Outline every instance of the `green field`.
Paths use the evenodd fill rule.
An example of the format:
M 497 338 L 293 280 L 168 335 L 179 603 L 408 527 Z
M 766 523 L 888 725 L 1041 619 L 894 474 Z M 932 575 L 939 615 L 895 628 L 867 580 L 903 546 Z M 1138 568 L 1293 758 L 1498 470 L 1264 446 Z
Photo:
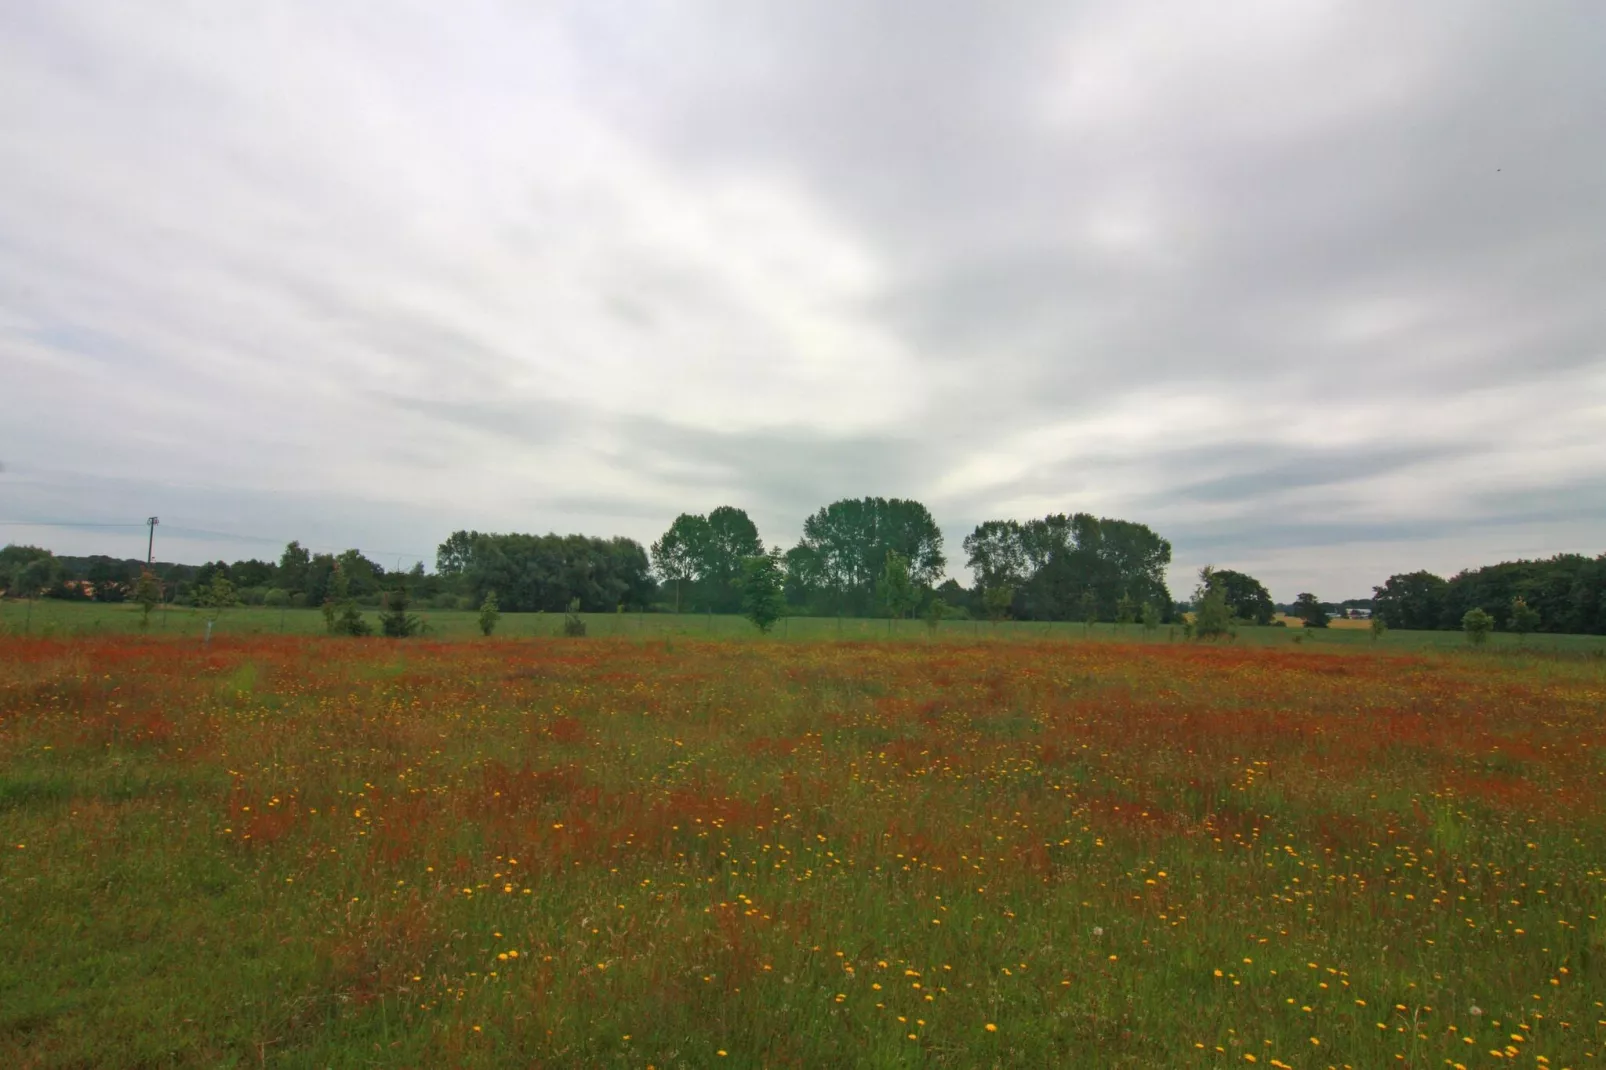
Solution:
M 855 618 L 793 617 L 776 624 L 774 637 L 789 640 L 883 639 L 993 642 L 1055 640 L 1071 641 L 1184 642 L 1180 629 L 1164 626 L 1147 635 L 1139 625 L 1085 624 L 1071 622 L 943 621 L 934 634 L 924 621 Z M 140 633 L 140 611 L 133 605 L 41 600 L 31 605 L 21 601 L 0 601 L 0 634 L 70 637 Z M 149 631 L 152 636 L 204 638 L 209 618 L 213 636 L 322 635 L 325 620 L 317 610 L 238 607 L 217 613 L 186 607 L 170 607 L 153 611 Z M 1233 642 L 1244 645 L 1291 645 L 1322 649 L 1459 650 L 1468 646 L 1462 633 L 1449 631 L 1410 632 L 1394 630 L 1375 642 L 1366 628 L 1305 629 L 1242 627 Z M 674 636 L 716 639 L 757 638 L 754 627 L 741 616 L 655 613 L 582 614 L 590 637 L 656 638 Z M 1606 636 L 1536 634 L 1524 637 L 1497 632 L 1489 637 L 1489 650 L 1606 654 Z M 555 637 L 562 635 L 563 614 L 503 613 L 494 637 L 500 639 Z M 438 639 L 480 639 L 475 611 L 423 610 L 415 614 L 428 624 L 427 637 Z M 379 611 L 369 609 L 364 615 L 378 629 Z

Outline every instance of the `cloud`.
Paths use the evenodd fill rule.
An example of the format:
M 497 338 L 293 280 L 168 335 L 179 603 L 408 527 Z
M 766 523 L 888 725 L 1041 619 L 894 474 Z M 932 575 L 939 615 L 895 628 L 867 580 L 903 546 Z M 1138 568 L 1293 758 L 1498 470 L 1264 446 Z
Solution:
M 1150 522 L 1177 545 L 1176 586 L 1207 559 L 1265 574 L 1277 594 L 1353 595 L 1408 566 L 1451 570 L 1512 553 L 1603 549 L 1606 521 L 1592 505 L 1606 476 L 1606 239 L 1596 204 L 1606 165 L 1594 128 L 1606 103 L 1601 22 L 1565 3 L 1382 5 L 1305 0 L 1205 10 L 1194 4 L 798 5 L 281 5 L 223 19 L 202 5 L 151 15 L 113 3 L 9 6 L 0 22 L 0 366 L 5 370 L 0 521 L 131 522 L 172 512 L 188 530 L 428 550 L 453 528 L 583 530 L 653 539 L 678 511 L 744 504 L 771 541 L 789 541 L 819 504 L 866 493 L 920 497 L 945 525 L 957 569 L 960 537 L 979 519 L 1081 509 Z M 111 528 L 53 530 L 63 549 L 93 549 Z M 194 536 L 195 555 L 234 554 L 235 543 Z

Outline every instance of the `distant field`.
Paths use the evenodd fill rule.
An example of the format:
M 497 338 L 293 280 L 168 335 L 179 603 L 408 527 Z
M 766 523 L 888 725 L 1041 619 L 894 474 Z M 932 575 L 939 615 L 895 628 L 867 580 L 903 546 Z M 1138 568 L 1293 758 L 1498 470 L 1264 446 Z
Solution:
M 166 639 L 106 633 L 77 638 L 0 637 L 0 1067 L 1301 1067 L 1588 1066 L 1606 1052 L 1606 661 L 1536 654 L 1452 656 L 1319 642 L 1264 646 L 1094 641 L 1017 625 L 936 642 L 728 642 L 665 634 L 674 618 L 646 618 L 651 637 L 398 642 L 223 633 L 203 647 L 175 613 Z M 76 606 L 78 626 L 124 618 Z
M 773 636 L 782 640 L 882 639 L 965 642 L 1110 640 L 1132 642 L 1183 642 L 1180 628 L 1164 627 L 1146 635 L 1140 626 L 1087 625 L 1070 622 L 1015 622 L 945 621 L 934 634 L 922 620 L 794 617 L 777 624 Z M 0 601 L 0 630 L 14 634 L 78 637 L 139 632 L 140 611 L 135 606 L 41 600 L 31 609 L 24 602 Z M 1274 646 L 1289 644 L 1326 648 L 1459 649 L 1467 645 L 1461 632 L 1389 632 L 1379 643 L 1372 640 L 1368 622 L 1343 622 L 1324 630 L 1242 627 L 1233 642 L 1239 645 Z M 618 614 L 583 614 L 589 637 L 653 638 L 679 636 L 719 639 L 755 639 L 759 636 L 747 620 L 734 615 Z M 239 607 L 216 615 L 214 636 L 322 635 L 325 620 L 317 610 Z M 1510 634 L 1493 634 L 1488 648 L 1567 652 L 1606 651 L 1606 636 L 1533 635 L 1521 640 Z M 497 640 L 561 636 L 563 614 L 504 613 L 496 633 Z M 209 614 L 190 608 L 172 608 L 153 612 L 150 635 L 203 638 Z M 430 639 L 480 639 L 476 612 L 425 610 L 416 614 L 428 624 Z M 364 613 L 377 630 L 378 610 Z

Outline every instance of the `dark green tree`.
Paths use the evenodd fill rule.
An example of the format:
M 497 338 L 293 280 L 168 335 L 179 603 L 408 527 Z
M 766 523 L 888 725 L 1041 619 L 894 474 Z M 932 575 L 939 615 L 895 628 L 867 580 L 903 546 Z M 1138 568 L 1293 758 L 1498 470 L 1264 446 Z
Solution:
M 1538 629 L 1541 623 L 1540 614 L 1527 603 L 1522 597 L 1518 596 L 1513 599 L 1508 620 L 1508 629 L 1520 637 L 1525 637 Z
M 1269 625 L 1275 616 L 1276 608 L 1267 589 L 1256 579 L 1244 573 L 1226 569 L 1220 569 L 1213 572 L 1214 582 L 1222 588 L 1229 610 L 1233 618 L 1262 626 Z
M 662 582 L 673 585 L 676 613 L 681 611 L 684 588 L 700 579 L 703 563 L 709 558 L 709 548 L 713 541 L 713 534 L 706 517 L 684 513 L 678 516 L 661 538 L 651 545 L 651 554 L 654 571 Z
M 417 616 L 407 612 L 410 601 L 408 589 L 403 582 L 385 594 L 385 608 L 380 617 L 381 631 L 384 636 L 390 638 L 408 638 L 418 634 L 422 629 L 423 623 Z
M 303 593 L 307 592 L 308 574 L 312 559 L 309 551 L 301 546 L 300 541 L 291 541 L 287 545 L 280 559 L 278 573 L 278 586 L 292 593 Z
M 894 549 L 886 554 L 881 575 L 877 583 L 878 601 L 892 619 L 901 619 L 918 605 L 919 595 L 910 577 L 907 560 Z
M 779 555 L 774 552 L 748 557 L 744 562 L 740 587 L 742 595 L 744 615 L 763 633 L 767 633 L 785 613 L 784 576 Z
M 1382 586 L 1374 587 L 1373 610 L 1375 619 L 1381 618 L 1388 627 L 1409 630 L 1431 630 L 1443 626 L 1449 584 L 1442 578 L 1424 570 L 1411 573 L 1392 575 Z
M 1295 614 L 1304 624 L 1305 628 L 1327 628 L 1329 623 L 1329 616 L 1321 603 L 1313 593 L 1305 592 L 1298 595 L 1294 604 Z

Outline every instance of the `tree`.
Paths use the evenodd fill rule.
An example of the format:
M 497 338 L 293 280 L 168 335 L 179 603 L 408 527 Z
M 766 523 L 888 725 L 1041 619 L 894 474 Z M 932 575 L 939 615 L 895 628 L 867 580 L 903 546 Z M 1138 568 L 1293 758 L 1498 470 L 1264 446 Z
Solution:
M 893 549 L 887 553 L 877 588 L 878 600 L 892 618 L 901 619 L 918 604 L 918 595 L 911 581 L 907 560 Z
M 1123 627 L 1134 622 L 1136 618 L 1137 607 L 1129 595 L 1123 594 L 1117 603 L 1115 619 L 1116 624 Z
M 787 554 L 788 564 L 807 565 L 806 575 L 813 585 L 804 596 L 817 610 L 865 613 L 876 604 L 876 586 L 889 552 L 895 551 L 905 558 L 911 581 L 919 588 L 930 587 L 941 575 L 946 562 L 942 552 L 942 535 L 925 506 L 914 500 L 868 498 L 839 500 L 823 508 L 805 520 L 803 536 L 795 553 Z M 799 580 L 806 573 L 799 568 Z
M 385 610 L 381 614 L 381 630 L 383 635 L 390 638 L 407 638 L 418 634 L 422 628 L 422 622 L 418 617 L 407 612 L 410 596 L 404 583 L 387 593 Z
M 1369 627 L 1371 639 L 1375 642 L 1379 640 L 1386 634 L 1389 626 L 1383 617 L 1374 614 L 1371 619 Z
M 1442 627 L 1449 584 L 1440 577 L 1424 570 L 1411 573 L 1393 575 L 1381 586 L 1374 587 L 1373 610 L 1375 619 L 1382 619 L 1387 627 L 1414 630 L 1429 630 Z
M 767 633 L 785 612 L 784 578 L 778 554 L 768 553 L 745 558 L 742 568 L 741 587 L 744 615 L 763 633 Z
M 1539 628 L 1541 621 L 1540 614 L 1528 604 L 1524 598 L 1518 596 L 1512 600 L 1509 618 L 1509 629 L 1520 637 L 1524 637 Z
M 700 566 L 701 578 L 706 591 L 706 603 L 716 612 L 730 611 L 742 605 L 741 581 L 747 559 L 765 554 L 765 550 L 755 524 L 744 510 L 730 506 L 720 506 L 710 512 L 706 520 L 709 537 Z
M 0 583 L 12 597 L 21 597 L 31 600 L 35 599 L 44 591 L 58 583 L 63 571 L 60 563 L 50 551 L 37 547 L 11 544 L 0 550 Z
M 972 533 L 964 538 L 962 545 L 967 555 L 967 565 L 981 588 L 987 589 L 1001 585 L 1015 585 L 1024 578 L 1025 558 L 1020 525 L 1013 520 L 995 521 L 980 523 Z
M 497 626 L 501 615 L 495 591 L 487 591 L 478 611 L 478 625 L 483 636 L 487 637 L 491 636 Z
M 333 570 L 329 596 L 323 604 L 323 612 L 329 634 L 356 637 L 366 636 L 372 634 L 372 627 L 363 617 L 350 591 L 349 584 L 345 571 L 337 561 Z
M 124 564 L 107 557 L 95 557 L 86 572 L 86 577 L 93 590 L 93 597 L 98 603 L 118 603 L 125 599 L 129 591 L 127 568 Z
M 1462 618 L 1462 629 L 1470 643 L 1475 646 L 1482 646 L 1487 640 L 1488 636 L 1494 625 L 1494 618 L 1481 608 L 1475 607 L 1466 612 Z
M 1229 634 L 1233 615 L 1227 601 L 1225 587 L 1216 580 L 1216 570 L 1208 564 L 1199 571 L 1199 582 L 1194 599 L 1194 611 L 1191 630 L 1194 636 L 1201 639 L 1222 637 Z
M 1151 602 L 1144 602 L 1141 608 L 1140 617 L 1144 632 L 1151 634 L 1158 629 L 1160 622 L 1160 613 Z
M 1026 619 L 1085 619 L 1086 597 L 1091 594 L 1098 619 L 1114 619 L 1122 597 L 1169 607 L 1172 601 L 1163 576 L 1171 558 L 1171 545 L 1144 524 L 1078 513 L 1050 515 L 1021 523 L 1011 520 L 991 520 L 980 524 L 964 542 L 969 565 L 981 589 L 1006 584 L 1016 589 L 1015 613 Z
M 1015 590 L 1012 585 L 1001 583 L 983 589 L 982 596 L 983 606 L 988 619 L 997 622 L 1007 616 L 1014 599 Z
M 587 626 L 580 614 L 582 604 L 580 598 L 576 597 L 571 599 L 567 607 L 564 622 L 564 635 L 572 638 L 585 637 L 587 633 Z
M 162 600 L 162 587 L 156 576 L 148 567 L 141 570 L 133 592 L 134 601 L 141 607 L 141 628 L 148 628 L 150 614 Z
M 218 612 L 239 604 L 239 600 L 233 582 L 225 575 L 220 572 L 213 575 L 209 583 L 198 590 L 196 599 L 197 605 Z
M 654 570 L 662 581 L 675 584 L 675 612 L 680 613 L 684 585 L 699 578 L 701 565 L 708 555 L 708 547 L 713 537 L 706 518 L 684 513 L 678 516 L 661 538 L 651 545 L 651 554 Z
M 1305 628 L 1328 628 L 1329 616 L 1315 595 L 1307 591 L 1298 595 L 1294 604 L 1295 615 L 1304 622 Z
M 278 580 L 279 586 L 292 593 L 307 592 L 308 574 L 312 559 L 309 551 L 301 546 L 300 541 L 291 541 L 287 545 L 280 559 Z
M 1213 570 L 1214 582 L 1222 588 L 1228 608 L 1233 618 L 1262 626 L 1269 625 L 1275 616 L 1276 608 L 1267 589 L 1256 579 L 1244 573 L 1227 569 Z

